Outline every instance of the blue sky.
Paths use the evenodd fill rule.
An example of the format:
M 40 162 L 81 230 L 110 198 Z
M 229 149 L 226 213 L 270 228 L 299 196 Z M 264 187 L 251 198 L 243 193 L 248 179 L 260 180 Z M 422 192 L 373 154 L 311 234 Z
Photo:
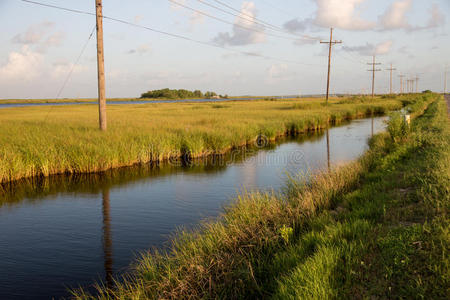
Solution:
M 389 72 L 385 70 L 391 62 L 397 68 L 393 87 L 398 90 L 399 82 L 397 75 L 401 73 L 411 77 L 420 75 L 419 88 L 442 91 L 445 64 L 450 63 L 448 55 L 450 49 L 449 24 L 450 0 L 255 0 L 251 1 L 223 0 L 103 0 L 104 15 L 190 38 L 226 49 L 191 42 L 108 20 L 104 20 L 106 84 L 108 97 L 134 97 L 147 90 L 167 87 L 208 90 L 231 95 L 266 95 L 323 93 L 326 85 L 327 49 L 318 40 L 329 38 L 329 26 L 335 27 L 335 38 L 344 42 L 334 47 L 331 92 L 369 92 L 371 76 L 365 63 L 371 61 L 371 55 L 375 52 L 383 70 L 377 73 L 376 92 L 387 92 L 389 87 Z M 0 0 L 0 24 L 3 29 L 0 38 L 0 98 L 54 98 L 63 85 L 69 71 L 73 68 L 73 73 L 62 92 L 60 97 L 97 97 L 95 33 L 78 64 L 73 66 L 95 25 L 95 17 L 42 7 L 16 0 Z M 36 0 L 45 3 L 95 13 L 95 0 Z M 224 23 L 184 8 L 177 3 L 224 20 Z M 213 5 L 238 16 L 232 16 L 207 5 Z

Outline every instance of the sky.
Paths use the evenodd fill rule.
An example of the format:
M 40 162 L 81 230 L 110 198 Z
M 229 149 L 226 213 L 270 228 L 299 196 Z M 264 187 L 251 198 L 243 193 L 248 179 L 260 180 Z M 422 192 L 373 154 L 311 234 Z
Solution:
M 444 72 L 446 64 L 450 64 L 449 52 L 450 48 L 450 0 L 197 0 L 103 0 L 103 14 L 108 17 L 123 20 L 126 24 L 108 19 L 104 19 L 104 42 L 107 97 L 137 97 L 145 91 L 163 88 L 197 89 L 231 95 L 300 95 L 324 93 L 326 88 L 328 46 L 319 42 L 329 40 L 330 27 L 334 28 L 333 39 L 343 41 L 333 46 L 331 84 L 331 93 L 370 93 L 372 75 L 368 64 L 375 53 L 379 70 L 376 74 L 376 93 L 389 93 L 389 67 L 392 62 L 394 69 L 394 90 L 398 91 L 400 83 L 398 75 L 402 74 L 409 78 L 419 77 L 419 90 L 443 91 Z M 75 13 L 37 5 L 18 0 L 0 0 L 0 44 L 0 99 L 27 98 L 92 98 L 97 96 L 96 33 L 89 38 L 95 27 L 95 16 Z M 42 3 L 95 13 L 95 0 L 35 0 Z M 148 29 L 153 29 L 171 34 L 163 34 Z

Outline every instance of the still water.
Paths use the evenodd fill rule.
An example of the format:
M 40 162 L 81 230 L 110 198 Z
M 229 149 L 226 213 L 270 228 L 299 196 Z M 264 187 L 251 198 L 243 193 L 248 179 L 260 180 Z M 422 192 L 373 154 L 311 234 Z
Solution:
M 129 104 L 131 105 L 134 104 L 162 103 L 182 103 L 191 102 L 195 103 L 210 102 L 216 102 L 239 101 L 257 100 L 260 98 L 250 97 L 245 98 L 231 98 L 209 99 L 202 98 L 196 99 L 189 99 L 167 100 L 123 100 L 107 101 L 107 105 Z M 2 103 L 0 98 L 0 108 L 22 107 L 37 106 L 54 106 L 77 105 L 95 105 L 99 104 L 95 101 L 81 102 L 72 101 L 74 102 L 66 101 L 68 102 L 57 102 L 57 99 L 55 102 L 43 103 L 26 103 L 28 102 L 20 103 Z M 298 95 L 293 95 L 291 96 L 273 96 L 269 98 L 277 99 L 298 98 Z M 304 95 L 300 98 L 313 97 L 319 97 L 322 95 Z
M 176 162 L 158 167 L 150 166 L 123 168 L 102 174 L 66 177 L 56 176 L 31 183 L 7 187 L 6 194 L 0 195 L 0 299 L 48 299 L 68 296 L 67 288 L 91 286 L 94 281 L 110 281 L 112 277 L 125 271 L 139 252 L 156 247 L 165 247 L 170 235 L 182 226 L 188 228 L 207 218 L 212 218 L 220 214 L 222 207 L 231 201 L 240 191 L 257 189 L 279 191 L 282 187 L 288 173 L 306 172 L 327 168 L 328 164 L 335 165 L 354 160 L 368 148 L 367 141 L 371 135 L 385 129 L 384 118 L 357 120 L 315 135 L 305 135 L 281 141 L 275 145 L 236 151 L 228 155 L 194 162 L 188 165 Z

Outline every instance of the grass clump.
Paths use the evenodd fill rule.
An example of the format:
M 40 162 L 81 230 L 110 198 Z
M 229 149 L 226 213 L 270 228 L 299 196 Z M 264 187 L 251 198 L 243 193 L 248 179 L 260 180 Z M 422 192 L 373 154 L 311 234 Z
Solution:
M 402 141 L 394 142 L 387 133 L 373 137 L 370 150 L 358 161 L 327 173 L 315 174 L 306 180 L 290 179 L 283 194 L 263 193 L 246 193 L 229 205 L 217 222 L 206 222 L 192 232 L 181 232 L 173 239 L 169 253 L 158 252 L 144 253 L 136 263 L 133 272 L 118 282 L 114 288 L 98 287 L 98 294 L 93 296 L 81 291 L 74 292 L 76 299 L 125 299 L 236 298 L 317 299 L 340 298 L 414 298 L 429 294 L 434 299 L 443 298 L 448 287 L 448 259 L 445 251 L 448 245 L 448 223 L 446 219 L 449 195 L 449 122 L 443 122 L 444 111 L 441 100 L 430 106 L 423 116 L 414 120 L 412 130 Z M 429 102 L 422 101 L 423 110 Z

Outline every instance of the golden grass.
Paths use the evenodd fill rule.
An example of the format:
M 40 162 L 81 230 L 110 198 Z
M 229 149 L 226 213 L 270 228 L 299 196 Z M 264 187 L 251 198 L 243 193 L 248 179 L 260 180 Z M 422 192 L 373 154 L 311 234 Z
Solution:
M 0 182 L 7 182 L 26 177 L 65 173 L 87 173 L 101 171 L 117 167 L 162 160 L 188 153 L 195 158 L 212 152 L 221 153 L 233 148 L 253 142 L 258 135 L 262 134 L 271 139 L 287 134 L 294 134 L 324 127 L 330 122 L 338 123 L 342 120 L 355 118 L 377 113 L 382 113 L 402 107 L 403 98 L 370 100 L 362 98 L 333 100 L 329 106 L 325 106 L 322 99 L 309 99 L 237 101 L 216 103 L 180 103 L 120 105 L 108 105 L 108 129 L 107 133 L 99 132 L 97 122 L 98 114 L 96 105 L 28 107 L 0 109 Z

